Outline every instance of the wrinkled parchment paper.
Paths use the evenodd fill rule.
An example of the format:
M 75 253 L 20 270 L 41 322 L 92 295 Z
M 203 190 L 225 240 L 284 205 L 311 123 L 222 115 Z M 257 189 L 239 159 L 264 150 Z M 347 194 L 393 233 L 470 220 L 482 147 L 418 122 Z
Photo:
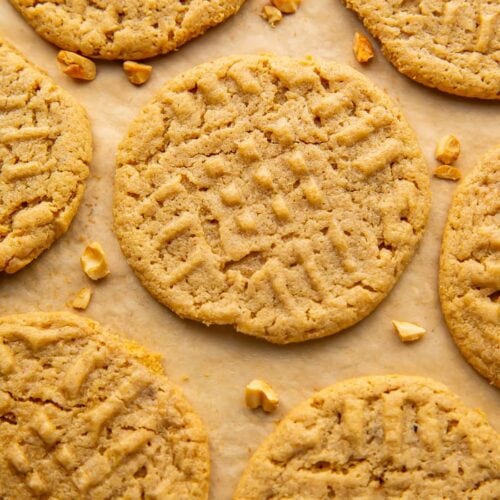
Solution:
M 92 121 L 94 138 L 94 158 L 84 200 L 68 233 L 26 269 L 13 276 L 0 276 L 0 314 L 44 310 L 62 310 L 71 295 L 89 282 L 80 270 L 79 257 L 86 243 L 95 239 L 102 244 L 110 260 L 111 276 L 92 286 L 95 292 L 86 314 L 163 354 L 167 372 L 181 387 L 206 424 L 211 442 L 212 470 L 211 499 L 229 499 L 250 455 L 285 413 L 316 390 L 340 380 L 363 375 L 391 373 L 414 374 L 432 377 L 446 384 L 469 405 L 482 408 L 500 431 L 500 393 L 470 367 L 457 350 L 444 324 L 437 297 L 437 277 L 440 239 L 455 183 L 432 178 L 433 203 L 428 228 L 417 254 L 390 295 L 372 315 L 354 327 L 332 337 L 299 345 L 279 347 L 239 334 L 227 327 L 209 327 L 179 318 L 151 298 L 128 267 L 112 231 L 111 209 L 115 151 L 131 120 L 165 80 L 199 63 L 234 53 L 272 52 L 294 56 L 312 55 L 351 64 L 368 76 L 398 102 L 417 134 L 431 170 L 435 165 L 433 153 L 437 138 L 449 133 L 457 134 L 462 144 L 462 153 L 457 164 L 466 174 L 485 150 L 500 140 L 500 103 L 457 98 L 424 87 L 399 74 L 383 57 L 378 49 L 374 62 L 362 67 L 354 60 L 351 48 L 354 31 L 363 29 L 361 23 L 336 0 L 305 0 L 296 15 L 287 16 L 274 30 L 258 16 L 265 0 L 248 0 L 240 12 L 224 24 L 184 46 L 178 52 L 152 60 L 153 76 L 145 86 L 136 88 L 127 81 L 119 63 L 99 62 L 97 80 L 89 83 L 75 82 L 58 71 L 55 58 L 57 49 L 38 37 L 5 0 L 0 1 L 0 32 L 72 94 L 85 106 Z M 262 378 L 270 382 L 280 394 L 282 404 L 273 416 L 247 410 L 243 403 L 244 386 L 253 378 Z M 422 340 L 411 345 L 402 344 L 392 330 L 391 319 L 414 321 L 428 329 L 428 335 Z

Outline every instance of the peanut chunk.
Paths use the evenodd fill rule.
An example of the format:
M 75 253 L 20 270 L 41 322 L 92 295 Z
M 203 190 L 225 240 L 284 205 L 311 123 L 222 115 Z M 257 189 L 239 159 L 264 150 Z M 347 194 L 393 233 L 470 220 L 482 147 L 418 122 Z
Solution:
M 264 411 L 269 413 L 275 411 L 279 404 L 279 399 L 276 393 L 269 384 L 262 380 L 255 379 L 246 386 L 245 393 L 245 400 L 247 408 L 255 409 L 261 407 Z
M 301 0 L 272 0 L 272 4 L 283 13 L 291 14 L 296 12 L 301 2 Z
M 407 322 L 392 320 L 393 325 L 401 341 L 406 342 L 410 342 L 418 340 L 422 338 L 426 332 L 425 329 L 415 324 Z
M 248 210 L 244 210 L 241 214 L 236 217 L 236 222 L 238 226 L 242 231 L 247 232 L 257 232 L 257 221 L 255 216 Z
M 374 51 L 371 43 L 369 39 L 364 35 L 358 32 L 356 32 L 354 36 L 353 43 L 353 50 L 356 60 L 360 63 L 366 63 L 374 57 Z
M 434 171 L 434 176 L 443 179 L 456 181 L 461 178 L 461 173 L 459 169 L 453 166 L 447 165 L 439 165 Z
M 284 220 L 289 220 L 292 215 L 288 206 L 285 199 L 281 195 L 277 195 L 273 200 L 271 204 L 273 210 L 275 214 L 279 219 Z
M 244 160 L 253 161 L 260 159 L 260 154 L 258 150 L 254 140 L 250 139 L 240 142 L 237 146 L 238 152 Z
M 302 185 L 302 188 L 305 196 L 310 205 L 317 207 L 321 206 L 324 200 L 323 194 L 320 188 L 314 179 L 311 178 Z
M 253 176 L 254 181 L 262 187 L 270 190 L 273 186 L 273 178 L 271 173 L 269 169 L 265 165 L 261 165 L 255 172 Z
M 460 153 L 460 143 L 454 135 L 450 134 L 440 139 L 438 143 L 437 143 L 435 155 L 437 160 L 441 162 L 449 165 L 456 161 Z
M 93 242 L 86 247 L 80 259 L 82 269 L 89 278 L 93 280 L 98 280 L 103 278 L 110 273 L 104 251 L 101 245 L 97 242 Z
M 61 71 L 72 78 L 90 81 L 95 79 L 96 75 L 96 67 L 93 61 L 80 55 L 69 51 L 62 50 L 57 54 L 57 59 Z
M 213 177 L 214 178 L 222 176 L 226 171 L 224 163 L 220 158 L 209 158 L 204 162 L 204 167 L 205 171 L 209 177 Z
M 231 206 L 237 205 L 242 203 L 243 201 L 242 195 L 239 189 L 235 183 L 232 183 L 227 186 L 221 190 L 220 196 L 224 204 Z
M 136 85 L 141 85 L 147 82 L 151 76 L 152 70 L 152 66 L 146 64 L 140 63 L 133 61 L 125 61 L 123 64 L 123 69 L 127 77 L 130 82 Z
M 85 287 L 81 289 L 69 303 L 69 306 L 75 309 L 83 310 L 87 309 L 91 299 L 92 295 L 92 289 L 88 287 Z
M 261 17 L 269 23 L 274 28 L 282 19 L 282 13 L 279 9 L 272 5 L 265 5 L 261 12 Z

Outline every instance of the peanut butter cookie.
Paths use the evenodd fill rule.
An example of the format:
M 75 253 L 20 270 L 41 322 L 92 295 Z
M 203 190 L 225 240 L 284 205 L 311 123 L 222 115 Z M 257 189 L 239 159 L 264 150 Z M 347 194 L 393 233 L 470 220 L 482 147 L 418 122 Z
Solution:
M 480 160 L 479 164 L 458 187 L 451 206 L 443 238 L 440 263 L 439 288 L 441 304 L 446 321 L 455 341 L 466 359 L 474 368 L 496 386 L 500 388 L 500 145 L 492 149 Z
M 237 489 L 234 500 L 286 499 L 294 498 L 324 500 L 333 498 L 352 499 L 398 498 L 427 499 L 435 498 L 446 499 L 470 498 L 479 499 L 497 498 L 500 487 L 500 437 L 488 423 L 482 412 L 468 408 L 444 386 L 426 378 L 391 375 L 360 378 L 345 381 L 320 391 L 291 411 L 257 450 L 251 459 Z
M 209 458 L 206 433 L 200 421 L 181 393 L 163 374 L 159 357 L 147 352 L 136 344 L 109 333 L 96 322 L 66 313 L 31 313 L 0 318 L 0 498 L 7 500 L 35 498 L 82 499 L 127 498 L 175 498 L 206 499 L 208 495 Z
M 134 122 L 119 149 L 114 200 L 115 229 L 129 263 L 152 295 L 179 315 L 207 323 L 233 324 L 238 330 L 277 343 L 296 342 L 329 335 L 350 326 L 369 314 L 391 289 L 411 257 L 425 227 L 429 205 L 429 177 L 415 137 L 403 116 L 386 95 L 352 68 L 334 63 L 264 55 L 228 57 L 199 66 L 168 82 Z
M 469 0 L 423 0 L 401 1 L 377 0 L 343 0 L 344 4 L 358 14 L 366 27 L 381 42 L 383 52 L 389 60 L 401 73 L 422 84 L 456 95 L 486 99 L 500 99 L 500 5 L 498 0 L 473 1 Z
M 173 51 L 188 41 L 202 34 L 209 28 L 219 24 L 238 11 L 245 0 L 126 0 L 51 0 L 9 0 L 41 37 L 65 50 L 77 52 L 89 57 L 107 59 L 134 60 L 147 58 Z
M 68 229 L 82 199 L 92 153 L 92 143 L 90 125 L 85 111 L 69 94 L 59 87 L 41 70 L 26 60 L 20 53 L 0 37 L 0 272 L 13 273 L 21 269 L 37 257 Z

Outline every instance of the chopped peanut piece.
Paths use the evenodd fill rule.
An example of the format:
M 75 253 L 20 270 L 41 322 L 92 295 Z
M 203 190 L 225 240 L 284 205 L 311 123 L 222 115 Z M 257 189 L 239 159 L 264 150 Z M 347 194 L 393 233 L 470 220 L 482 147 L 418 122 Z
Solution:
M 301 0 L 271 0 L 274 6 L 278 9 L 283 13 L 291 14 L 296 12 L 301 2 Z
M 57 58 L 61 71 L 72 78 L 90 81 L 95 79 L 96 75 L 96 67 L 93 61 L 75 53 L 62 50 L 58 53 Z
M 393 320 L 392 322 L 395 329 L 398 334 L 401 341 L 406 342 L 410 342 L 418 340 L 423 337 L 426 332 L 425 329 L 415 324 L 407 322 Z
M 152 70 L 152 66 L 140 63 L 133 61 L 125 61 L 123 64 L 123 69 L 127 77 L 130 82 L 136 85 L 141 85 L 147 82 L 151 76 Z
M 446 164 L 450 164 L 457 160 L 460 153 L 460 143 L 455 136 L 450 134 L 446 136 L 439 140 L 437 144 L 435 155 L 437 160 L 441 162 Z
M 271 5 L 265 5 L 261 12 L 261 17 L 267 21 L 274 28 L 282 19 L 282 12 L 277 8 Z
M 86 310 L 90 302 L 92 295 L 92 290 L 88 287 L 84 287 L 77 293 L 73 299 L 68 305 L 75 309 Z
M 255 379 L 246 386 L 245 397 L 246 406 L 253 409 L 260 407 L 267 413 L 275 411 L 279 404 L 279 399 L 277 395 L 270 385 L 263 381 L 258 379 Z
M 456 181 L 461 178 L 461 173 L 459 169 L 453 166 L 447 165 L 439 165 L 434 171 L 434 176 L 443 179 Z
M 374 51 L 371 43 L 369 39 L 364 35 L 358 32 L 356 32 L 354 36 L 353 43 L 353 50 L 356 60 L 360 63 L 366 63 L 374 57 Z
M 86 247 L 80 259 L 82 269 L 89 278 L 93 280 L 98 280 L 103 278 L 110 273 L 104 251 L 101 245 L 97 242 L 93 242 Z

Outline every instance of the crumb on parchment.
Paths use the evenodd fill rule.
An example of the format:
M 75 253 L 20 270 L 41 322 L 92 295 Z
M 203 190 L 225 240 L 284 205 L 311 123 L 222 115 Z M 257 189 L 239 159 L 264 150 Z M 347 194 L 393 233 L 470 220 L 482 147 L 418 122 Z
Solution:
M 406 342 L 412 342 L 420 339 L 426 334 L 426 330 L 422 327 L 413 323 L 401 321 L 392 320 L 392 323 L 401 341 Z
M 279 400 L 278 396 L 274 390 L 269 384 L 262 380 L 254 379 L 245 387 L 245 400 L 247 408 L 255 409 L 261 407 L 265 412 L 269 413 L 275 411 L 279 404 Z
M 80 260 L 82 269 L 89 278 L 93 280 L 98 280 L 103 278 L 110 274 L 110 272 L 104 250 L 98 242 L 93 242 L 86 246 Z
M 373 47 L 369 39 L 364 35 L 358 32 L 356 32 L 353 39 L 353 50 L 356 60 L 360 63 L 365 63 L 371 60 L 374 56 L 374 52 Z
M 75 79 L 90 81 L 94 80 L 96 76 L 96 68 L 95 64 L 92 60 L 70 51 L 60 50 L 57 56 L 57 60 L 60 68 L 63 73 Z

